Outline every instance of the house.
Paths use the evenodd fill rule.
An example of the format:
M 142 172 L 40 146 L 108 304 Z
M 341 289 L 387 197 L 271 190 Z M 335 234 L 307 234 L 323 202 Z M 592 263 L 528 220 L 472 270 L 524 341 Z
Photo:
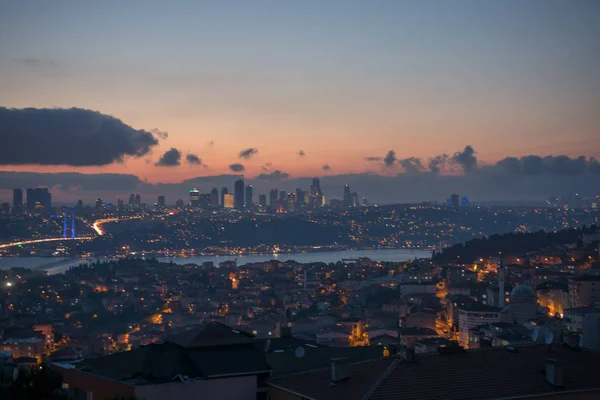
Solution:
M 583 307 L 588 306 L 600 301 L 600 276 L 596 275 L 584 275 L 579 277 L 569 279 L 568 283 L 569 287 L 570 307 Z
M 88 359 L 72 364 L 53 363 L 61 372 L 70 397 L 74 399 L 84 399 L 105 400 L 117 397 L 135 397 L 140 400 L 185 399 L 256 399 L 257 395 L 265 391 L 264 381 L 270 374 L 271 369 L 266 360 L 265 352 L 252 337 L 218 323 L 211 322 L 195 329 L 178 334 L 166 339 L 164 343 L 153 344 L 106 356 Z
M 565 342 L 571 345 L 600 352 L 600 307 L 581 307 L 566 309 L 564 315 L 564 328 L 563 337 Z
M 531 345 L 513 348 L 498 347 L 485 350 L 464 351 L 459 347 L 447 347 L 448 351 L 426 354 L 415 354 L 405 350 L 401 356 L 391 356 L 372 361 L 354 362 L 337 359 L 332 360 L 330 367 L 309 372 L 273 378 L 267 381 L 269 398 L 273 400 L 324 400 L 334 399 L 357 400 L 365 399 L 376 400 L 392 399 L 413 400 L 469 400 L 484 399 L 529 398 L 555 400 L 590 400 L 600 398 L 600 383 L 597 378 L 597 366 L 600 361 L 600 354 L 587 351 L 575 352 L 558 345 L 549 350 L 548 345 Z

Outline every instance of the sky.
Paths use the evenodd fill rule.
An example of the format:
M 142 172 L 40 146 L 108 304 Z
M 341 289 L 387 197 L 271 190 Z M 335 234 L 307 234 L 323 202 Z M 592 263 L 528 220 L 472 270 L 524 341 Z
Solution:
M 600 157 L 600 2 L 594 0 L 418 1 L 387 0 L 348 1 L 152 1 L 20 1 L 0 0 L 0 106 L 5 108 L 0 125 L 0 138 L 5 160 L 0 160 L 0 171 L 50 173 L 129 174 L 149 183 L 178 183 L 191 178 L 236 173 L 252 178 L 278 170 L 293 178 L 363 174 L 393 176 L 407 172 L 399 161 L 417 156 L 427 165 L 430 158 L 474 148 L 478 165 L 492 165 L 508 157 L 541 156 Z M 120 120 L 119 131 L 128 137 L 127 148 L 90 163 L 71 159 L 74 152 L 91 161 L 90 147 L 100 149 L 118 142 L 95 143 L 97 135 L 113 136 L 104 123 L 108 115 Z M 93 130 L 80 135 L 86 140 L 64 139 L 64 130 Z M 43 159 L 53 144 L 63 143 L 52 151 L 55 159 Z M 21 157 L 25 144 L 35 155 Z M 466 172 L 450 168 L 442 172 L 449 175 Z M 383 161 L 393 150 L 395 163 Z M 82 109 L 71 113 L 49 109 Z

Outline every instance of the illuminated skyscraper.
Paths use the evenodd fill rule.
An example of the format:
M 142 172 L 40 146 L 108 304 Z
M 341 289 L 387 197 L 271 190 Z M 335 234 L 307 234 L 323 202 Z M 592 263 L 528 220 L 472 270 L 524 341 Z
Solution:
M 190 205 L 193 207 L 199 207 L 200 205 L 200 192 L 198 188 L 191 188 L 189 194 L 190 192 Z
M 234 207 L 234 195 L 227 193 L 226 192 L 223 196 L 223 207 L 226 209 L 233 209 Z
M 296 209 L 296 197 L 295 193 L 288 193 L 287 196 L 286 210 L 289 212 L 294 212 Z
M 224 198 L 227 193 L 228 195 L 228 191 L 227 187 L 222 187 L 221 192 L 221 199 L 220 203 L 223 208 L 225 203 Z
M 234 186 L 234 208 L 238 210 L 243 210 L 244 206 L 244 183 L 243 179 L 240 179 L 235 181 Z

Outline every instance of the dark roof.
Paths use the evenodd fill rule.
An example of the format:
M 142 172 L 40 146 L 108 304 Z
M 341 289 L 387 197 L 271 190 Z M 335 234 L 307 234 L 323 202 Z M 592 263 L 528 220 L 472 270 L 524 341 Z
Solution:
M 582 275 L 582 276 L 570 278 L 569 280 L 576 281 L 600 281 L 600 275 Z
M 402 335 L 406 335 L 410 336 L 414 335 L 431 336 L 437 336 L 437 332 L 429 328 L 423 327 L 405 327 L 400 329 L 400 334 Z
M 509 351 L 503 347 L 446 354 L 416 354 L 414 363 L 390 357 L 379 360 L 348 365 L 348 379 L 332 384 L 330 368 L 317 371 L 272 379 L 267 384 L 296 393 L 308 399 L 382 399 L 423 400 L 460 400 L 493 399 L 561 393 L 545 381 L 544 369 L 547 358 L 558 360 L 563 365 L 563 393 L 572 390 L 600 389 L 600 384 L 597 379 L 597 366 L 600 361 L 600 354 L 586 351 L 575 351 L 557 345 L 549 355 L 547 345 L 516 346 L 516 351 Z
M 565 312 L 582 313 L 600 313 L 600 307 L 588 306 L 584 307 L 570 308 L 564 310 Z
M 212 321 L 195 328 L 168 337 L 163 341 L 177 344 L 184 347 L 198 347 L 225 346 L 235 344 L 253 343 L 254 340 L 251 334 L 231 328 L 221 323 Z
M 85 360 L 77 364 L 77 369 L 118 381 L 139 384 L 169 382 L 178 375 L 187 376 L 191 378 L 208 378 L 223 375 L 241 375 L 270 370 L 263 351 L 250 344 L 194 348 L 185 348 L 173 343 L 164 343 L 138 347 L 133 350 Z
M 332 358 L 346 358 L 351 362 L 380 359 L 383 354 L 383 350 L 380 346 L 360 347 L 318 347 L 302 346 L 304 350 L 302 357 L 296 357 L 296 351 L 297 347 L 281 352 L 270 352 L 267 356 L 268 362 L 272 368 L 274 376 L 286 375 L 326 368 L 329 366 Z
M 269 385 L 277 387 L 300 394 L 303 398 L 323 400 L 335 400 L 339 399 L 350 400 L 360 400 L 374 386 L 377 381 L 395 361 L 392 357 L 374 361 L 351 364 L 348 367 L 348 375 L 350 378 L 333 384 L 330 368 L 323 369 L 309 373 L 293 375 L 288 377 L 277 378 L 267 381 Z

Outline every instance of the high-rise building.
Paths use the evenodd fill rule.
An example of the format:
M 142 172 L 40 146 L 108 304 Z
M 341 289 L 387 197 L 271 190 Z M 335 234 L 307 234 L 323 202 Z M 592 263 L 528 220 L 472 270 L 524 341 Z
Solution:
M 124 203 L 125 202 L 121 199 L 118 199 L 117 202 L 117 209 L 119 212 L 123 212 L 125 208 Z
M 278 198 L 278 190 L 276 189 L 270 189 L 269 194 L 269 206 L 274 208 L 275 207 L 277 206 Z
M 191 188 L 189 192 L 190 198 L 190 205 L 193 207 L 199 207 L 200 205 L 200 193 L 199 189 L 195 188 Z
M 104 202 L 102 198 L 98 198 L 96 201 L 96 206 L 95 204 L 96 209 L 96 213 L 97 211 L 99 213 L 104 211 Z
M 17 188 L 13 190 L 13 208 L 18 209 L 22 208 L 23 204 L 23 191 L 21 188 Z
M 450 206 L 453 207 L 458 208 L 460 205 L 460 199 L 458 194 L 452 194 L 450 198 Z
M 343 205 L 347 207 L 353 206 L 352 205 L 352 194 L 349 185 L 345 185 L 344 189 L 343 198 Z
M 76 206 L 77 210 L 82 210 L 83 208 L 83 200 L 79 199 L 77 202 Z
M 253 204 L 253 189 L 252 185 L 248 185 L 245 189 L 245 204 L 247 208 L 252 208 Z
M 279 193 L 279 201 L 282 206 L 285 207 L 285 205 L 287 197 L 287 193 L 283 190 L 282 189 Z
M 322 207 L 323 205 L 324 197 L 320 185 L 320 180 L 318 177 L 314 177 L 311 187 L 310 196 L 308 203 L 311 208 Z
M 199 195 L 199 204 L 198 206 L 204 210 L 206 210 L 212 208 L 212 202 L 211 204 L 212 199 L 212 195 L 209 193 L 204 193 Z
M 287 195 L 287 199 L 286 208 L 288 212 L 294 212 L 296 209 L 296 197 L 295 193 L 288 193 Z
M 296 203 L 295 209 L 299 211 L 302 206 L 302 204 L 304 200 L 304 193 L 302 189 L 301 188 L 297 188 L 295 193 Z
M 213 187 L 211 191 L 211 207 L 216 209 L 219 205 L 219 192 L 217 188 L 215 187 Z
M 141 209 L 142 207 L 141 196 L 140 194 L 136 194 L 135 199 L 135 209 Z
M 220 203 L 223 208 L 224 208 L 224 197 L 227 193 L 228 195 L 228 191 L 227 187 L 222 187 L 221 192 L 221 199 Z
M 48 188 L 27 188 L 27 209 L 31 211 L 38 207 L 41 207 L 47 210 L 51 209 L 51 195 L 48 190 Z
M 235 181 L 234 186 L 234 208 L 238 210 L 243 210 L 244 206 L 244 183 L 243 179 L 239 179 Z
M 266 207 L 267 205 L 267 198 L 265 194 L 260 194 L 259 197 L 259 205 L 262 207 Z
M 163 195 L 159 196 L 158 195 L 158 199 L 157 203 L 158 207 L 165 208 L 166 206 L 166 201 L 165 196 L 161 196 Z
M 135 194 L 131 193 L 133 194 L 130 194 L 129 200 L 128 202 L 129 208 L 133 210 L 135 207 Z
M 233 209 L 235 205 L 234 196 L 233 194 L 225 193 L 223 196 L 223 207 L 226 209 Z
M 182 199 L 178 199 L 175 204 L 175 207 L 178 209 L 183 209 L 184 207 L 184 201 Z

